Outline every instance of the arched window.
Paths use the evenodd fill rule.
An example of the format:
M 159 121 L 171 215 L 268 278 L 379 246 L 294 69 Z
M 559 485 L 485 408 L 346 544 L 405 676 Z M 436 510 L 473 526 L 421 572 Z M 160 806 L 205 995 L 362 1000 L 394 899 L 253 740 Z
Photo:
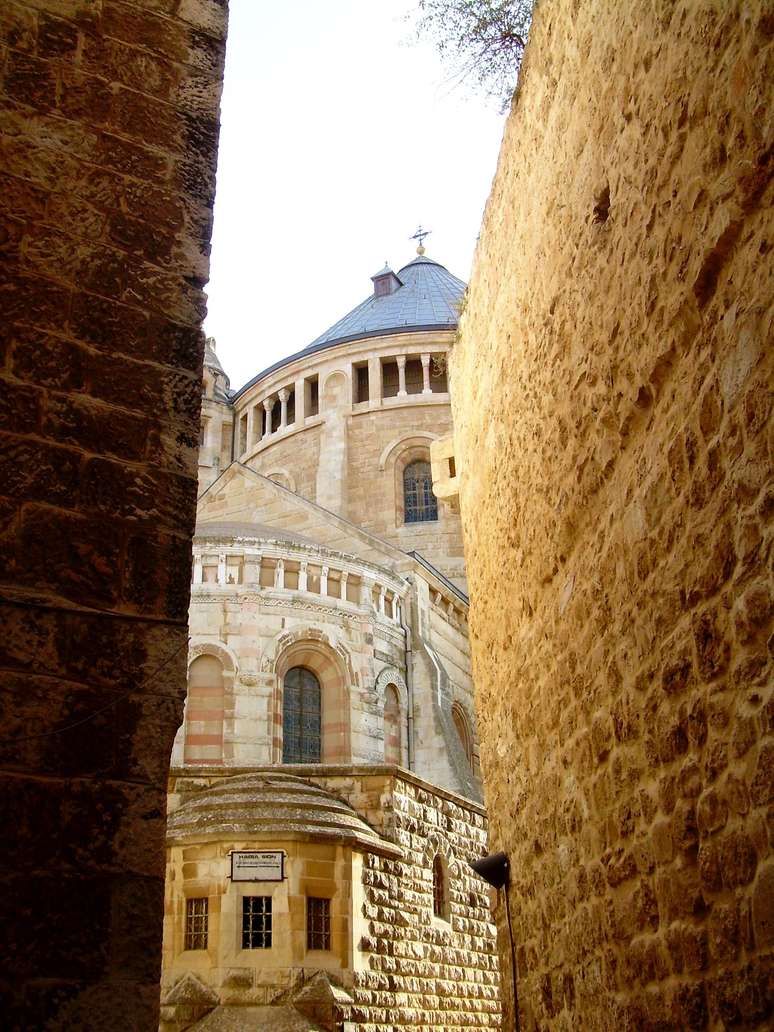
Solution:
M 420 522 L 434 521 L 438 520 L 438 513 L 437 500 L 432 490 L 432 479 L 430 462 L 425 461 L 414 461 L 405 467 L 403 475 L 404 493 L 404 522 L 408 524 Z
M 282 758 L 284 763 L 321 763 L 321 688 L 317 677 L 309 670 L 304 667 L 294 667 L 285 674 L 283 696 L 283 725 Z
M 469 765 L 473 769 L 473 741 L 467 717 L 463 709 L 458 703 L 454 703 L 452 707 L 452 718 L 464 752 Z
M 432 873 L 433 879 L 433 913 L 435 917 L 447 919 L 448 911 L 448 896 L 446 880 L 446 872 L 444 863 L 440 854 L 436 854 L 433 859 Z
M 384 751 L 385 763 L 399 765 L 402 761 L 402 745 L 400 704 L 398 694 L 393 685 L 387 685 L 385 692 L 384 719 Z
M 186 712 L 186 727 L 184 749 L 184 764 L 222 764 L 223 758 L 224 681 L 222 664 L 215 656 L 201 655 L 191 663 L 188 675 L 188 694 Z

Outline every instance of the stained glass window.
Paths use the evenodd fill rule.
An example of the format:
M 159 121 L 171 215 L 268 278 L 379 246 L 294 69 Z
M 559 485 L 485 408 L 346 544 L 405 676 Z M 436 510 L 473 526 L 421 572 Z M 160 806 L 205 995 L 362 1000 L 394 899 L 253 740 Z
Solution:
M 406 466 L 403 476 L 404 486 L 404 523 L 410 523 L 436 521 L 438 517 L 437 500 L 432 490 L 432 479 L 430 462 L 416 461 Z
M 244 896 L 242 902 L 242 949 L 249 949 L 272 948 L 272 896 Z
M 284 679 L 283 706 L 283 763 L 321 763 L 321 691 L 319 681 L 312 672 L 302 667 L 295 667 L 288 671 Z

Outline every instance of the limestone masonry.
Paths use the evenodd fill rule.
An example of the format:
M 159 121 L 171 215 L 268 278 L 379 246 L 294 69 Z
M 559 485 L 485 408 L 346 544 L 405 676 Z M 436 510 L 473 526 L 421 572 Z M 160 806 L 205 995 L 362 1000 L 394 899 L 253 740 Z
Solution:
M 2 683 L 2 892 L 3 963 L 0 984 L 2 1027 L 13 1032 L 134 1029 L 149 1032 L 158 1022 L 167 764 L 183 709 L 191 540 L 194 522 L 204 312 L 225 36 L 225 3 L 214 0 L 4 0 L 0 6 L 0 121 L 2 130 L 0 188 L 0 679 Z
M 774 1012 L 774 867 L 771 820 L 774 797 L 774 703 L 772 699 L 772 246 L 772 107 L 774 10 L 765 2 L 549 2 L 539 3 L 482 230 L 460 335 L 450 359 L 457 470 L 471 598 L 471 640 L 491 846 L 510 853 L 522 1028 L 552 1030 L 770 1029 Z
M 188 699 L 173 751 L 170 783 L 161 1032 L 300 1029 L 357 1032 L 500 1028 L 499 968 L 488 887 L 468 866 L 487 853 L 486 818 L 482 807 L 467 624 L 468 609 L 459 507 L 432 494 L 431 450 L 451 428 L 446 361 L 465 284 L 421 252 L 401 269 L 376 272 L 368 298 L 303 350 L 265 370 L 233 392 L 210 339 L 205 352 L 198 509 L 192 569 Z

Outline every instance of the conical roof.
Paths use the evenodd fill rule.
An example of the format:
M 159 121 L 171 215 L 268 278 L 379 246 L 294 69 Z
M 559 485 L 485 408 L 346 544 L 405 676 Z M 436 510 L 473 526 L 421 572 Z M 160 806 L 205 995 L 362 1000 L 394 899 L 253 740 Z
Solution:
M 330 327 L 305 348 L 282 359 L 265 368 L 230 396 L 234 401 L 267 375 L 305 355 L 340 344 L 366 337 L 425 330 L 442 330 L 455 329 L 458 323 L 459 309 L 466 286 L 465 282 L 453 275 L 442 265 L 424 255 L 420 255 L 394 274 L 387 266 L 373 277 L 375 281 L 383 275 L 395 276 L 399 283 L 392 292 L 379 296 L 374 292 L 360 304 Z
M 312 342 L 306 350 L 367 336 L 392 332 L 406 332 L 410 330 L 455 328 L 458 321 L 459 307 L 465 288 L 465 282 L 452 275 L 444 266 L 421 254 L 397 272 L 397 277 L 401 285 L 391 293 L 381 296 L 371 295 Z
M 212 787 L 195 793 L 168 817 L 167 838 L 170 845 L 227 839 L 267 841 L 298 838 L 344 842 L 364 851 L 393 856 L 400 855 L 400 850 L 377 833 L 347 804 L 306 779 L 279 771 L 225 777 Z

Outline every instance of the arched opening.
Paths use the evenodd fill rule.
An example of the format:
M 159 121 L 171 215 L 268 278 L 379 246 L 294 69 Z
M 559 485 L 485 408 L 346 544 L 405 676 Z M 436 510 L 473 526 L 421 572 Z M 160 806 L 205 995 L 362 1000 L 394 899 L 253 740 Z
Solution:
M 385 763 L 400 765 L 402 760 L 401 706 L 397 690 L 394 685 L 387 685 L 385 691 L 384 718 L 384 753 Z
M 432 866 L 433 916 L 447 921 L 449 913 L 447 873 L 445 864 L 441 855 L 437 853 L 434 857 Z
M 473 749 L 473 740 L 467 716 L 461 706 L 455 702 L 452 707 L 452 718 L 465 755 L 469 766 L 473 769 L 474 760 Z
M 322 696 L 320 682 L 313 672 L 304 667 L 297 666 L 288 670 L 284 677 L 282 702 L 283 720 L 282 759 L 283 763 L 320 763 L 322 758 Z
M 434 521 L 438 520 L 438 509 L 437 500 L 432 490 L 432 481 L 431 466 L 429 462 L 424 460 L 412 461 L 403 470 L 404 520 L 405 524 Z
M 320 756 L 316 762 L 329 763 L 348 763 L 351 759 L 350 724 L 350 686 L 353 675 L 346 657 L 323 639 L 319 631 L 311 628 L 306 631 L 298 631 L 282 637 L 274 668 L 277 677 L 273 710 L 273 727 L 272 750 L 273 762 L 314 762 L 309 760 L 295 761 L 285 760 L 284 735 L 285 708 L 284 701 L 286 678 L 293 668 L 303 668 L 317 679 L 320 695 Z
M 189 667 L 184 756 L 184 764 L 215 765 L 223 763 L 224 680 L 222 664 L 216 657 L 204 654 L 195 659 Z

